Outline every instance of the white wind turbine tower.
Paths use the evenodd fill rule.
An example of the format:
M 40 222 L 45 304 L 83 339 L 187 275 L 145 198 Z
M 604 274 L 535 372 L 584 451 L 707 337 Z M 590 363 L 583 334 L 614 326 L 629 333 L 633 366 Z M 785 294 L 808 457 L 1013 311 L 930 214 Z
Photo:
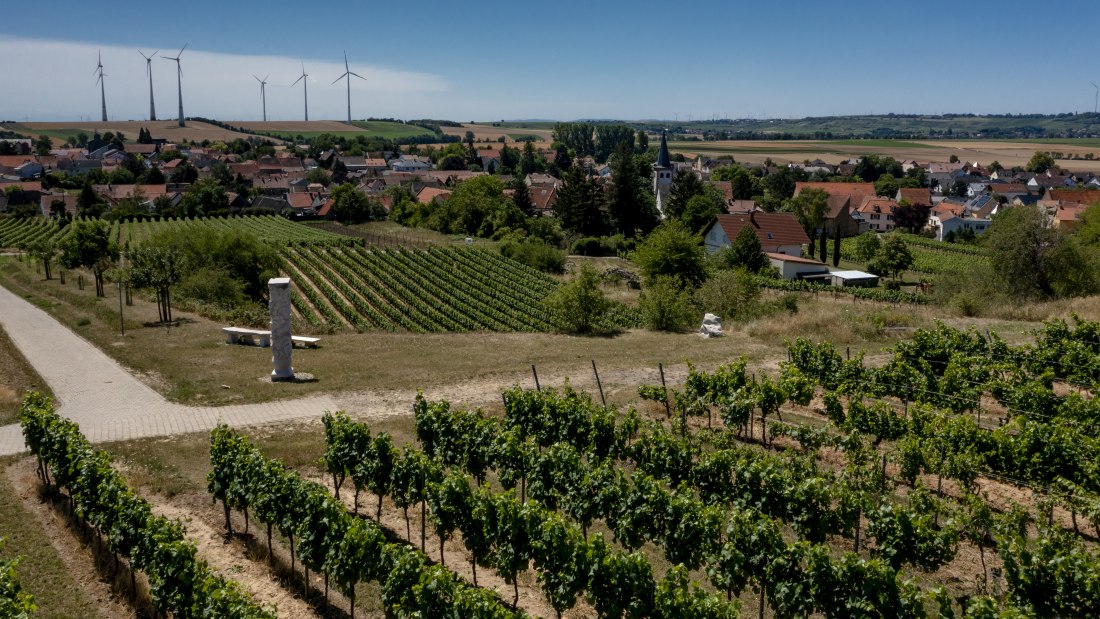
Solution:
M 147 56 L 140 50 L 138 50 L 140 55 L 146 60 L 147 66 L 147 72 L 149 80 L 150 108 L 150 121 L 156 121 L 155 107 L 153 93 L 153 81 L 151 69 L 151 61 L 153 57 L 155 57 L 159 50 Z
M 180 128 L 185 127 L 182 98 L 182 71 L 180 61 L 183 51 L 187 48 L 186 42 L 184 46 L 179 52 L 176 57 L 164 57 L 165 59 L 175 61 L 177 64 L 177 76 L 179 99 L 178 124 Z
M 104 76 L 105 78 L 104 68 L 101 61 L 101 53 L 98 53 L 97 67 L 94 72 L 97 76 L 97 82 L 101 88 L 101 101 L 102 121 L 104 122 L 108 121 L 105 100 L 105 91 Z
M 350 71 L 347 60 L 346 51 L 344 53 L 345 66 L 346 72 L 333 82 L 334 84 L 342 79 L 347 78 L 347 95 L 348 117 L 347 121 L 349 124 L 352 122 L 351 111 L 350 86 L 350 81 L 352 76 L 356 77 L 365 81 L 367 81 L 365 78 L 356 73 Z
M 263 121 L 266 122 L 267 121 L 266 114 L 266 99 L 265 88 L 269 74 L 262 80 L 255 75 L 253 77 L 259 82 L 261 90 L 261 95 L 263 110 Z
M 304 90 L 305 112 L 305 121 L 309 121 L 308 110 L 308 75 L 305 71 L 303 62 L 302 69 L 302 74 L 296 81 L 291 84 L 291 88 L 299 82 L 303 83 Z

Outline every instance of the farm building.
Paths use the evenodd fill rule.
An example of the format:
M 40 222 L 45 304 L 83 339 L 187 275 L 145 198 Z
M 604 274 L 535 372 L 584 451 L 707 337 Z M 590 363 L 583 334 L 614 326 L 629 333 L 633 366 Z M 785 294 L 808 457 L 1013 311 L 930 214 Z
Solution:
M 732 243 L 732 241 L 745 226 L 752 226 L 759 238 L 763 251 L 797 257 L 801 255 L 803 245 L 809 244 L 809 238 L 793 214 L 787 213 L 769 213 L 757 211 L 752 212 L 716 216 L 704 231 L 705 245 L 708 252 L 716 252 Z
M 822 276 L 829 273 L 829 267 L 820 261 L 780 253 L 766 252 L 766 255 L 770 262 L 772 267 L 778 270 L 782 279 L 802 279 L 808 276 Z

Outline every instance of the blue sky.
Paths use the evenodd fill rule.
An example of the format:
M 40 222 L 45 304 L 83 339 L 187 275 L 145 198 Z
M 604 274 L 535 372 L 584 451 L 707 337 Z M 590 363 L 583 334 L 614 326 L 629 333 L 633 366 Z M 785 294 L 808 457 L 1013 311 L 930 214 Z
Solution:
M 18 18 L 0 21 L 0 83 L 26 86 L 0 90 L 0 119 L 74 119 L 98 116 L 98 94 L 93 75 L 96 49 L 104 49 L 109 115 L 117 119 L 143 118 L 149 109 L 145 65 L 135 50 L 174 52 L 185 42 L 184 77 L 185 113 L 229 120 L 260 117 L 258 86 L 249 75 L 272 73 L 267 109 L 271 119 L 299 120 L 303 93 L 289 87 L 304 62 L 310 75 L 310 118 L 344 118 L 346 90 L 330 83 L 342 72 L 342 53 L 346 48 L 355 70 L 371 79 L 353 85 L 353 116 L 436 117 L 463 121 L 505 119 L 779 117 L 873 113 L 1006 113 L 1091 111 L 1095 91 L 1089 81 L 1100 81 L 1095 4 L 1074 1 L 1046 7 L 1020 2 L 759 2 L 420 2 L 320 3 L 282 2 L 144 2 L 85 3 L 47 2 L 21 4 Z M 158 60 L 153 65 L 158 115 L 169 116 L 176 107 L 174 66 Z

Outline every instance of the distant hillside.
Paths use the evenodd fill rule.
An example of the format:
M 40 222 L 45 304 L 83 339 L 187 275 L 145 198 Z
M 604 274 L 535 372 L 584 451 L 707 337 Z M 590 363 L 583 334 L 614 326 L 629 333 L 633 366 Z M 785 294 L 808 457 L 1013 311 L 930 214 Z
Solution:
M 628 122 L 632 126 L 698 136 L 704 139 L 749 139 L 754 140 L 872 138 L 918 139 L 940 138 L 953 139 L 973 138 L 994 139 L 1076 138 L 1100 136 L 1100 113 L 1048 115 L 986 115 L 960 114 L 934 115 L 903 115 L 899 114 L 847 116 L 810 117 L 799 119 L 749 119 L 684 122 L 656 121 Z

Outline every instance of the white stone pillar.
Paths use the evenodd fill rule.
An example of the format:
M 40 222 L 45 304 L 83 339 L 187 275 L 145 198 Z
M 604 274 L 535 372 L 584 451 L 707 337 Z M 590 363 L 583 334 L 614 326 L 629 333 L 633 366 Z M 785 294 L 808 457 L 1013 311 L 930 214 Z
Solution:
M 290 278 L 273 278 L 268 281 L 269 289 L 269 303 L 273 370 L 271 376 L 272 381 L 285 380 L 292 380 L 294 376 L 294 371 L 291 364 L 292 350 L 290 282 Z

